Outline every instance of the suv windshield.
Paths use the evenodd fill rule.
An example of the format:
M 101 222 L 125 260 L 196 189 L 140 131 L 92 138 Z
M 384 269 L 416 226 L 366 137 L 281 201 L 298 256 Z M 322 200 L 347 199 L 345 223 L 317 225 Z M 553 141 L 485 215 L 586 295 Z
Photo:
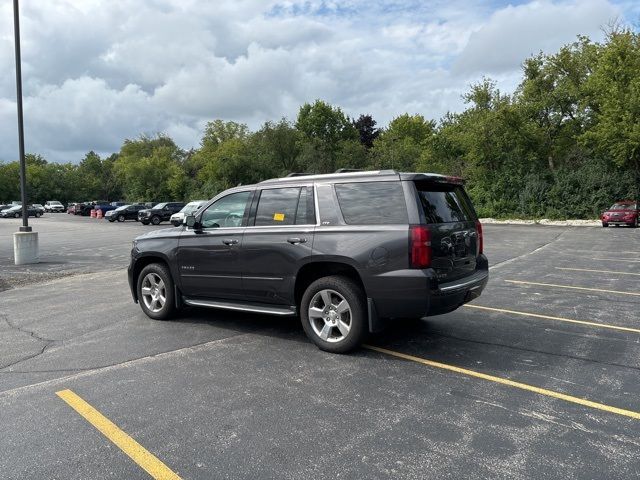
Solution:
M 471 204 L 462 186 L 458 185 L 430 183 L 426 182 L 416 182 L 416 187 L 418 191 L 420 200 L 425 217 L 427 223 L 432 224 L 468 221 L 475 221 L 475 213 Z
M 155 209 L 162 209 L 167 205 L 166 201 L 165 203 L 161 203 L 156 205 L 151 208 Z

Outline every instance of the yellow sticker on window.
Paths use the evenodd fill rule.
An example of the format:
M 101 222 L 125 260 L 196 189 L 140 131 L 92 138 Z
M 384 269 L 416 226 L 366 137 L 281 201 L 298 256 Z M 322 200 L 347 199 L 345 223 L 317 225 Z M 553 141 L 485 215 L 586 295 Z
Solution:
M 284 221 L 285 217 L 286 216 L 282 213 L 275 213 L 273 217 L 273 220 L 276 221 Z

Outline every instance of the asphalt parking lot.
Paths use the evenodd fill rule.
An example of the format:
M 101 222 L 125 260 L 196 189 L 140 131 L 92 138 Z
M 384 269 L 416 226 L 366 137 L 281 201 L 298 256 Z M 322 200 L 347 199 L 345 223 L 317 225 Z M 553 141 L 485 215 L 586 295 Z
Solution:
M 382 478 L 638 478 L 640 466 L 640 229 L 485 225 L 485 249 L 491 265 L 491 281 L 480 299 L 450 314 L 395 325 L 370 339 L 369 346 L 349 355 L 330 355 L 315 348 L 305 337 L 297 320 L 196 309 L 187 309 L 179 320 L 160 323 L 147 318 L 131 300 L 124 271 L 132 237 L 151 228 L 134 223 L 118 224 L 55 214 L 33 222 L 40 233 L 43 265 L 20 269 L 10 266 L 11 234 L 19 222 L 0 221 L 0 266 L 6 287 L 23 283 L 0 294 L 0 478 L 182 478 L 223 479 Z

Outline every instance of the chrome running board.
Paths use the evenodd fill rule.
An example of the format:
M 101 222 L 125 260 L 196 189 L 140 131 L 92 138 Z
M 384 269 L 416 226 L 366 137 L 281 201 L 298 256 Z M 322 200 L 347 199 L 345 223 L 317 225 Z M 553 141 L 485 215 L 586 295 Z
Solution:
M 228 310 L 240 311 L 282 316 L 291 316 L 296 315 L 296 311 L 294 307 L 282 307 L 269 305 L 259 304 L 240 303 L 225 301 L 219 301 L 183 298 L 184 304 L 191 306 L 211 308 L 216 308 Z

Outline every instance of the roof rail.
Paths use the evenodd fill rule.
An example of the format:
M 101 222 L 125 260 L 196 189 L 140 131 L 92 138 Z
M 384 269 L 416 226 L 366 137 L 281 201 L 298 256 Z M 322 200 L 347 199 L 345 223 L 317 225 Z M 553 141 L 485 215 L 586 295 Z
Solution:
M 337 174 L 342 173 L 346 173 L 359 172 L 366 171 L 362 169 L 361 169 L 339 168 L 334 172 L 332 172 Z
M 388 169 L 386 170 L 378 170 L 374 171 L 364 170 L 352 170 L 342 171 L 338 173 L 319 174 L 313 173 L 291 173 L 286 176 L 287 177 L 267 179 L 258 183 L 269 183 L 290 181 L 294 177 L 308 177 L 308 180 L 340 178 L 341 179 L 360 176 L 373 177 L 380 175 L 396 175 L 400 174 L 396 170 Z

